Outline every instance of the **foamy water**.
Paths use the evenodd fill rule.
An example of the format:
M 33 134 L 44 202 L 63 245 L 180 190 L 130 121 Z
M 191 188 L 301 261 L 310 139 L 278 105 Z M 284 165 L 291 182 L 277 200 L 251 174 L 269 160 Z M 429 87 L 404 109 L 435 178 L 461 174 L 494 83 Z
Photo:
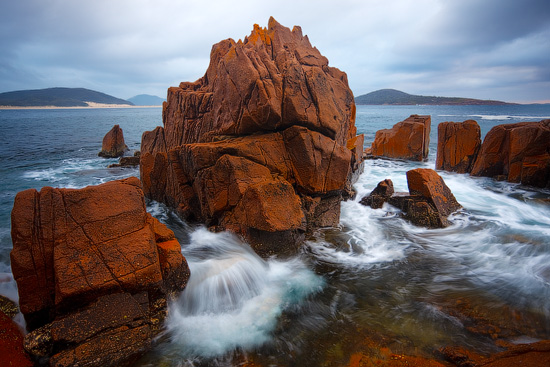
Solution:
M 189 283 L 179 299 L 172 303 L 169 308 L 169 317 L 166 322 L 168 343 L 163 346 L 163 350 L 185 360 L 192 359 L 197 357 L 210 358 L 223 355 L 236 349 L 251 350 L 270 341 L 280 315 L 288 308 L 298 304 L 306 297 L 322 290 L 324 282 L 322 278 L 316 275 L 297 258 L 282 260 L 270 259 L 266 261 L 257 256 L 253 250 L 234 235 L 226 232 L 212 233 L 203 228 L 198 228 L 191 233 L 189 243 L 182 249 L 191 270 Z

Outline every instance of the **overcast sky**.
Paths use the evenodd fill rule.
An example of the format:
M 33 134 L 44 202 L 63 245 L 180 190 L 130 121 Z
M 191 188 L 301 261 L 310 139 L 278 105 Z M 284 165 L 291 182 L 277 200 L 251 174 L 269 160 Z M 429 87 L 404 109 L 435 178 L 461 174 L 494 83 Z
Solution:
M 225 38 L 242 39 L 251 33 L 254 22 L 265 28 L 270 15 L 289 28 L 297 24 L 331 64 L 347 73 L 350 86 L 356 96 L 384 88 L 394 88 L 413 94 L 468 97 L 516 102 L 550 101 L 550 0 L 317 0 L 311 1 L 207 0 L 7 0 L 0 3 L 0 92 L 61 86 L 88 88 L 126 99 L 138 94 L 151 94 L 165 97 L 167 88 L 183 81 L 194 81 L 205 74 L 212 45 Z

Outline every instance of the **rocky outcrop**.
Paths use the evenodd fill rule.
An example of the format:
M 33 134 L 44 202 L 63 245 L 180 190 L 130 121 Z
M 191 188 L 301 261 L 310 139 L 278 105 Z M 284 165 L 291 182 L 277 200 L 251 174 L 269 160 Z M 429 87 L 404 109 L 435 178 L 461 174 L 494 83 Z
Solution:
M 45 187 L 39 192 L 33 189 L 20 192 L 16 196 L 12 213 L 12 239 L 11 266 L 18 287 L 20 306 L 30 332 L 25 339 L 25 348 L 36 358 L 50 358 L 50 366 L 116 366 L 128 363 L 150 345 L 153 337 L 159 332 L 166 312 L 166 300 L 168 296 L 183 289 L 189 276 L 187 264 L 181 253 L 181 248 L 173 233 L 146 212 L 143 193 L 137 177 L 76 190 Z
M 121 157 L 120 158 L 118 163 L 109 165 L 108 168 L 130 167 L 135 167 L 139 166 L 140 162 L 140 151 L 136 151 L 133 156 Z
M 480 148 L 476 151 L 478 133 L 479 128 L 474 121 L 466 121 L 462 124 L 448 122 L 440 124 L 438 131 L 439 135 L 436 168 L 464 173 L 469 173 L 474 176 L 492 177 L 498 180 L 505 180 L 525 185 L 543 188 L 550 188 L 550 120 L 543 120 L 539 122 L 525 122 L 497 125 L 488 132 Z
M 403 121 L 396 124 L 390 129 L 385 129 L 377 131 L 369 153 L 374 157 L 383 157 L 419 161 L 427 159 L 429 151 L 429 147 L 431 126 L 431 116 L 426 116 L 412 115 Z
M 393 183 L 389 178 L 385 180 L 380 182 L 374 190 L 367 196 L 361 199 L 360 202 L 363 205 L 369 206 L 374 209 L 382 208 L 383 204 L 394 194 L 394 190 Z
M 195 82 L 185 82 L 168 89 L 167 101 L 163 107 L 163 127 L 144 133 L 142 138 L 140 172 L 145 195 L 175 208 L 185 219 L 203 222 L 214 230 L 231 230 L 245 237 L 259 254 L 265 255 L 295 250 L 307 229 L 338 224 L 340 201 L 350 195 L 353 176 L 361 170 L 363 138 L 356 136 L 354 99 L 344 72 L 328 66 L 328 62 L 303 34 L 299 26 L 291 31 L 271 18 L 267 29 L 255 25 L 251 34 L 242 41 L 225 40 L 213 46 L 210 63 L 205 75 Z
M 393 185 L 391 180 L 387 179 L 379 183 L 373 192 L 367 196 L 361 199 L 360 203 L 376 209 L 382 207 L 385 201 L 402 210 L 404 217 L 416 225 L 431 228 L 442 228 L 448 226 L 449 222 L 447 218 L 451 213 L 461 208 L 461 206 L 456 200 L 454 196 L 443 180 L 434 170 L 418 168 L 407 172 L 407 178 L 409 193 L 394 193 Z
M 436 165 L 436 169 L 465 173 L 470 172 L 481 145 L 481 131 L 477 122 L 473 120 L 469 120 L 462 122 L 443 122 L 438 125 L 438 139 Z
M 536 187 L 550 188 L 550 120 L 543 120 L 539 122 L 525 122 L 499 125 L 494 127 L 487 133 L 471 172 L 472 176 L 480 176 L 493 177 Z
M 108 158 L 114 158 L 122 156 L 128 148 L 124 141 L 123 132 L 119 125 L 114 125 L 112 129 L 104 136 L 102 144 L 102 150 L 97 154 L 101 157 Z

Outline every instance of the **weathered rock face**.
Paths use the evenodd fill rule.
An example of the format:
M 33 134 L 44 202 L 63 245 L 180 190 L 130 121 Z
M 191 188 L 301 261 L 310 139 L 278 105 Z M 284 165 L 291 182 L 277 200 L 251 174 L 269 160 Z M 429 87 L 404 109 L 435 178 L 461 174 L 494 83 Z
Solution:
M 454 196 L 441 177 L 434 170 L 418 168 L 407 172 L 407 177 L 409 193 L 394 193 L 393 185 L 391 180 L 387 179 L 379 183 L 372 193 L 362 199 L 359 203 L 376 208 L 381 208 L 385 201 L 403 211 L 404 217 L 416 225 L 432 228 L 442 228 L 449 225 L 447 217 L 453 212 L 461 208 L 461 206 L 456 200 Z
M 550 120 L 543 120 L 539 122 L 524 122 L 513 124 L 506 124 L 495 126 L 487 133 L 471 172 L 475 176 L 483 176 L 499 178 L 532 186 L 550 188 Z
M 125 143 L 122 130 L 118 125 L 114 125 L 112 129 L 104 136 L 102 144 L 102 150 L 97 154 L 100 156 L 106 158 L 114 158 L 122 156 L 128 148 Z
M 426 116 L 412 115 L 403 121 L 396 124 L 390 129 L 385 129 L 377 131 L 369 153 L 374 157 L 382 157 L 420 161 L 427 159 L 429 151 L 429 146 L 431 126 L 431 116 Z
M 41 191 L 27 190 L 17 194 L 12 213 L 12 240 L 11 265 L 18 287 L 21 311 L 24 315 L 30 332 L 26 338 L 26 349 L 36 357 L 51 357 L 50 366 L 81 365 L 123 365 L 147 347 L 160 328 L 166 309 L 166 299 L 169 294 L 180 291 L 185 287 L 189 274 L 187 264 L 181 253 L 181 248 L 173 233 L 146 212 L 143 193 L 137 177 L 76 190 L 45 187 Z
M 306 230 L 319 225 L 335 225 L 339 219 L 339 201 L 350 194 L 353 175 L 361 169 L 363 138 L 356 136 L 354 100 L 344 72 L 328 66 L 328 60 L 319 53 L 297 26 L 291 31 L 271 18 L 267 29 L 255 25 L 251 34 L 242 41 L 225 40 L 213 46 L 210 64 L 204 77 L 193 83 L 187 82 L 168 89 L 167 101 L 163 107 L 163 127 L 144 133 L 142 138 L 140 172 L 145 195 L 175 208 L 187 219 L 200 221 L 217 230 L 229 229 L 243 235 L 262 255 L 294 249 Z
M 438 140 L 436 164 L 436 169 L 465 173 L 470 172 L 481 145 L 481 133 L 480 128 L 476 121 L 472 120 L 468 120 L 463 122 L 443 122 L 438 125 Z

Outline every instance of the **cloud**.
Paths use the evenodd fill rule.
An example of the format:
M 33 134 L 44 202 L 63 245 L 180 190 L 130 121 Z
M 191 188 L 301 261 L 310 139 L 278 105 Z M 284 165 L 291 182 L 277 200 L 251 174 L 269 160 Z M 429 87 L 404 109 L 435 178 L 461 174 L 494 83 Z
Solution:
M 265 27 L 271 14 L 284 26 L 300 25 L 312 43 L 330 60 L 330 64 L 347 72 L 351 88 L 357 96 L 376 89 L 391 87 L 413 93 L 444 94 L 511 100 L 524 98 L 527 92 L 535 99 L 548 99 L 549 68 L 547 60 L 550 50 L 550 3 L 546 0 L 503 1 L 491 0 L 398 0 L 390 2 L 377 0 L 309 1 L 274 0 L 268 3 L 246 0 L 236 2 L 191 0 L 179 1 L 120 0 L 72 1 L 50 0 L 19 0 L 0 4 L 0 87 L 2 91 L 56 86 L 95 87 L 104 92 L 125 98 L 142 93 L 165 95 L 167 87 L 183 81 L 193 81 L 203 75 L 208 65 L 210 50 L 213 44 L 227 38 L 240 39 L 249 34 L 255 22 Z

